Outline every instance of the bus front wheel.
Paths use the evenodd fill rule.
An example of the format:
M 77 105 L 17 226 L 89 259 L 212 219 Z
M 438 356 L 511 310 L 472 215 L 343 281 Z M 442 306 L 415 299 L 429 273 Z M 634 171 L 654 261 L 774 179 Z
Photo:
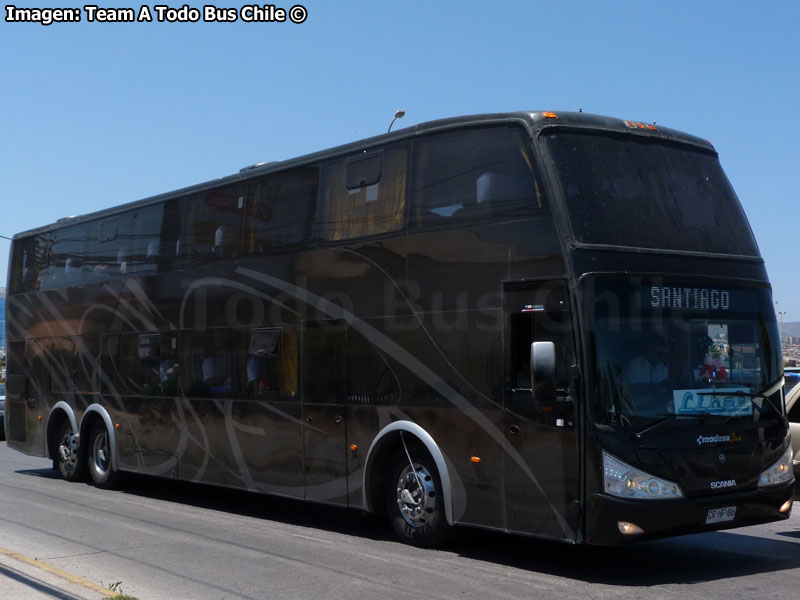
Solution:
M 444 512 L 443 504 L 442 487 L 438 471 L 428 452 L 418 445 L 408 445 L 408 455 L 402 447 L 393 459 L 386 486 L 386 506 L 388 515 L 395 532 L 403 542 L 420 547 L 435 547 L 445 543 L 450 531 Z
M 107 489 L 113 488 L 117 480 L 117 473 L 112 469 L 111 448 L 108 431 L 104 423 L 100 421 L 96 421 L 92 426 L 88 437 L 87 452 L 88 464 L 87 462 L 89 476 L 93 484 L 98 488 Z

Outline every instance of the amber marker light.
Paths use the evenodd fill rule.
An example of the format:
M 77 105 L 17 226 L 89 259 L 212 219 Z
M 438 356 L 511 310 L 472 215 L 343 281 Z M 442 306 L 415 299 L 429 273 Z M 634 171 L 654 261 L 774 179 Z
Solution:
M 350 450 L 353 452 L 357 451 L 358 447 L 356 444 L 352 444 L 350 447 Z
M 779 511 L 780 513 L 784 513 L 790 511 L 792 506 L 792 500 L 788 500 L 780 507 Z
M 40 422 L 42 421 L 42 417 L 40 414 L 38 417 L 38 421 Z
M 542 113 L 544 117 L 549 119 L 553 119 L 557 118 L 557 115 L 555 113 L 551 112 L 544 112 Z
M 119 429 L 120 428 L 120 424 L 118 423 L 115 424 L 115 429 Z
M 471 462 L 477 464 L 481 462 L 481 461 L 480 457 L 476 456 L 472 456 L 474 457 L 471 457 Z

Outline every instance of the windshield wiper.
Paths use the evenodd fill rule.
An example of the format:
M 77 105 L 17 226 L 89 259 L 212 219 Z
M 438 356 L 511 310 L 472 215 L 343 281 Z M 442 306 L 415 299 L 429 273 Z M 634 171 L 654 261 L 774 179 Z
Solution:
M 689 413 L 685 414 L 675 413 L 670 413 L 665 415 L 661 414 L 655 415 L 657 416 L 664 417 L 649 425 L 640 431 L 634 434 L 635 439 L 641 439 L 643 435 L 667 422 L 671 421 L 679 417 L 685 417 L 698 419 L 704 422 L 707 417 L 712 416 L 711 413 L 706 412 L 702 413 Z
M 775 388 L 780 386 L 782 378 L 775 381 L 762 392 L 746 392 L 741 390 L 729 391 L 727 392 L 722 388 L 714 392 L 698 392 L 697 396 L 716 396 L 721 395 L 739 397 L 747 397 L 751 398 L 751 405 L 761 412 L 763 412 L 760 406 L 753 402 L 754 397 L 764 399 L 788 427 L 788 417 L 784 415 L 781 409 L 772 402 L 769 392 L 775 393 Z

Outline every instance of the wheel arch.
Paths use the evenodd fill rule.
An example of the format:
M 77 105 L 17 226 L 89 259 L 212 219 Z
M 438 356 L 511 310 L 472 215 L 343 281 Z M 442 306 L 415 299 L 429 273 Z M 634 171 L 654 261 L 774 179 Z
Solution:
M 403 433 L 410 434 L 425 447 L 435 464 L 438 471 L 442 487 L 443 503 L 447 523 L 453 526 L 453 498 L 450 475 L 443 453 L 431 435 L 419 425 L 410 421 L 396 421 L 383 428 L 373 440 L 368 451 L 364 469 L 363 492 L 363 507 L 365 511 L 371 513 L 376 511 L 376 506 L 381 506 L 380 498 L 383 490 L 381 486 L 386 468 L 393 455 L 403 447 Z M 405 436 L 406 444 L 410 441 L 409 437 Z
M 59 401 L 53 406 L 48 415 L 45 433 L 46 446 L 47 452 L 47 458 L 53 458 L 53 437 L 56 426 L 60 423 L 62 419 L 66 419 L 69 423 L 73 433 L 78 434 L 78 429 L 77 420 L 73 409 L 70 405 L 63 401 Z
M 95 422 L 99 421 L 103 422 L 107 430 L 111 452 L 111 466 L 114 471 L 118 471 L 117 456 L 117 448 L 116 431 L 111 418 L 106 409 L 98 404 L 92 404 L 86 410 L 81 421 L 80 430 L 80 440 L 88 439 L 87 438 L 91 429 Z

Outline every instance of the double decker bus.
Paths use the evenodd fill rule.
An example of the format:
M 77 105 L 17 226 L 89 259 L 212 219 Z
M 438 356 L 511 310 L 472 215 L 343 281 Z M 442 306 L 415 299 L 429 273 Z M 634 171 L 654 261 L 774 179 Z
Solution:
M 64 478 L 112 488 L 128 472 L 243 489 L 387 514 L 400 539 L 423 547 L 440 544 L 456 524 L 579 543 L 608 544 L 787 519 L 791 510 L 792 458 L 784 404 L 781 349 L 768 276 L 748 222 L 709 142 L 661 126 L 579 113 L 520 112 L 438 120 L 291 160 L 256 165 L 231 176 L 18 234 L 13 238 L 8 287 L 8 371 L 6 425 L 9 447 L 50 459 Z

